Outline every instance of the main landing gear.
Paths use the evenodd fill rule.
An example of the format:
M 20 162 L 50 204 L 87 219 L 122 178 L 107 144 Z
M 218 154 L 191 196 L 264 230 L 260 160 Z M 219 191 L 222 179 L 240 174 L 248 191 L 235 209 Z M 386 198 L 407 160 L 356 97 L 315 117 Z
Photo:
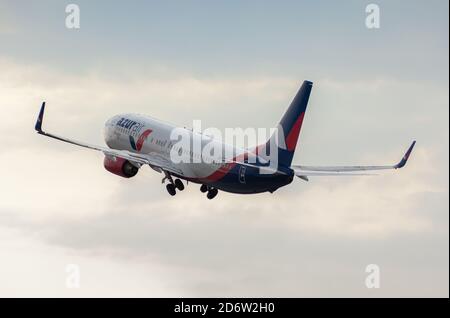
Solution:
M 166 185 L 166 188 L 169 194 L 172 196 L 176 195 L 176 186 L 175 188 L 174 184 L 170 183 Z
M 171 173 L 165 172 L 165 176 L 162 180 L 163 184 L 167 179 L 169 182 L 166 186 L 167 191 L 171 196 L 175 196 L 177 192 L 178 189 L 178 191 L 182 191 L 186 188 L 185 187 L 184 183 L 179 179 L 174 180 L 170 174 Z M 213 199 L 217 196 L 218 192 L 219 191 L 215 188 L 202 184 L 199 190 L 203 193 L 207 193 L 207 197 L 209 200 Z
M 211 200 L 212 199 L 216 197 L 218 193 L 218 190 L 215 188 L 208 187 L 207 185 L 203 184 L 202 184 L 200 188 L 200 191 L 203 193 L 207 192 L 207 198 Z
M 184 186 L 183 182 L 179 179 L 176 179 L 174 182 L 174 184 L 177 190 L 178 189 L 179 191 L 183 191 L 185 187 Z
M 163 178 L 162 183 L 166 182 L 165 181 L 165 180 L 169 180 L 169 182 L 166 186 L 166 188 L 169 194 L 172 196 L 176 195 L 176 190 L 183 191 L 185 187 L 183 183 L 180 179 L 175 179 L 174 181 L 172 177 L 169 173 L 166 173 L 165 177 Z

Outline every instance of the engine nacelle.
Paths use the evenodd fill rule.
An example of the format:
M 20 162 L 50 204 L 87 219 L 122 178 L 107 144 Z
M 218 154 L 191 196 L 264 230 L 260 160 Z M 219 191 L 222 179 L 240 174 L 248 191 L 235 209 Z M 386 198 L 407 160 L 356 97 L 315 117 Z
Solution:
M 129 178 L 134 177 L 137 173 L 139 169 L 128 161 L 128 160 L 121 158 L 110 156 L 105 156 L 104 162 L 104 166 L 106 170 L 114 174 L 125 178 Z

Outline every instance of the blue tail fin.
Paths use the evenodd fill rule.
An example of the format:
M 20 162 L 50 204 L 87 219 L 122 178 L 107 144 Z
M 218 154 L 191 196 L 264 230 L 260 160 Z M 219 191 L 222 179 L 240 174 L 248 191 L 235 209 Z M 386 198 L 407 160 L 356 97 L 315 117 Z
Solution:
M 313 84 L 311 81 L 304 81 L 301 87 L 278 125 L 278 133 L 270 138 L 264 146 L 266 154 L 270 153 L 270 144 L 277 146 L 278 161 L 278 165 L 290 167 L 296 147 L 303 121 Z M 277 138 L 276 143 L 274 143 L 274 138 Z M 263 149 L 259 149 L 261 154 Z

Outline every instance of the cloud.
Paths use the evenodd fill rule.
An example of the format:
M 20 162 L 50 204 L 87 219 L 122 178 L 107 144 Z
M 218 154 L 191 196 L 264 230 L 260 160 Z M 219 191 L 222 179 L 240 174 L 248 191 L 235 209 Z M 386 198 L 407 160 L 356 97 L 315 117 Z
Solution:
M 301 139 L 296 162 L 324 164 L 369 163 L 392 163 L 398 161 L 413 135 L 420 140 L 406 169 L 368 178 L 317 178 L 308 183 L 299 180 L 273 194 L 242 196 L 220 193 L 217 199 L 209 202 L 194 184 L 174 198 L 168 197 L 160 182 L 161 176 L 144 167 L 134 179 L 126 180 L 107 173 L 102 167 L 102 155 L 36 136 L 32 129 L 40 101 L 46 99 L 48 103 L 45 125 L 49 130 L 94 143 L 103 143 L 101 133 L 103 123 L 110 115 L 131 110 L 182 124 L 191 119 L 202 118 L 208 125 L 270 127 L 278 120 L 298 87 L 298 79 L 261 77 L 249 78 L 205 78 L 171 72 L 165 75 L 132 73 L 121 78 L 93 72 L 82 75 L 69 74 L 37 64 L 27 65 L 4 59 L 0 61 L 0 104 L 7 108 L 0 131 L 2 146 L 0 161 L 3 165 L 0 210 L 0 226 L 5 229 L 1 251 L 9 257 L 0 278 L 9 282 L 0 288 L 1 294 L 34 295 L 64 295 L 214 296 L 446 296 L 448 292 L 448 91 L 442 86 L 425 82 L 401 82 L 391 79 L 338 82 L 328 79 L 317 80 Z M 41 277 L 59 286 L 63 278 L 54 274 L 74 259 L 81 265 L 87 282 L 77 294 L 65 293 L 61 288 L 43 287 Z M 364 287 L 365 265 L 379 263 L 383 273 L 383 288 L 375 293 Z M 30 272 L 34 280 L 21 280 L 21 273 Z M 53 264 L 50 270 L 44 270 L 46 263 Z M 13 285 L 18 280 L 23 291 Z M 37 270 L 31 264 L 36 258 Z
M 8 11 L 5 4 L 4 3 L 0 3 L 0 35 L 3 36 L 8 36 L 15 35 L 17 32 L 18 27 L 17 24 L 12 21 L 13 20 Z
M 108 297 L 162 297 L 180 293 L 170 280 L 169 273 L 157 263 L 136 264 L 125 259 L 111 261 L 108 257 L 98 258 L 92 257 L 88 253 L 81 255 L 78 251 L 50 245 L 20 231 L 6 227 L 0 226 L 0 249 L 3 255 L 2 262 L 0 297 L 97 297 L 101 295 Z M 70 263 L 77 265 L 80 272 L 80 288 L 67 288 L 67 267 Z M 167 277 L 167 281 L 160 280 L 163 276 Z
M 80 0 L 82 28 L 73 32 L 64 27 L 65 4 L 37 3 L 4 2 L 0 3 L 0 36 L 3 44 L 0 59 L 0 144 L 1 179 L 0 184 L 0 296 L 127 296 L 215 296 L 336 297 L 448 296 L 449 124 L 448 63 L 448 4 L 381 2 L 382 28 L 375 31 L 364 28 L 365 5 L 346 2 L 324 12 L 322 3 L 299 3 L 244 5 L 202 4 L 202 10 L 190 4 L 175 12 L 173 6 L 164 2 L 131 6 Z M 274 127 L 304 79 L 315 82 L 294 162 L 304 164 L 381 164 L 397 162 L 413 138 L 419 141 L 406 168 L 367 178 L 312 178 L 308 183 L 298 180 L 273 194 L 243 196 L 221 193 L 211 202 L 192 184 L 174 198 L 167 196 L 159 175 L 146 167 L 134 178 L 126 180 L 108 173 L 102 168 L 103 155 L 35 135 L 33 129 L 40 103 L 47 100 L 46 130 L 96 144 L 103 144 L 102 128 L 107 118 L 120 112 L 138 112 L 188 127 L 193 119 L 201 119 L 204 127 Z M 374 263 L 381 267 L 381 290 L 368 290 L 364 285 L 366 265 Z M 72 262 L 81 267 L 81 290 L 67 290 L 65 267 Z M 317 14 L 326 18 L 317 24 Z
M 126 186 L 111 197 L 108 212 L 73 218 L 54 217 L 38 222 L 3 220 L 9 227 L 18 228 L 48 245 L 70 250 L 73 254 L 113 265 L 128 260 L 127 270 L 133 270 L 134 266 L 157 266 L 167 270 L 156 280 L 161 284 L 169 283 L 174 289 L 168 293 L 175 296 L 370 296 L 372 292 L 364 288 L 364 270 L 366 265 L 375 262 L 381 266 L 383 274 L 383 289 L 374 295 L 432 296 L 445 294 L 448 241 L 448 216 L 444 193 L 432 195 L 426 193 L 410 203 L 415 207 L 434 207 L 432 220 L 423 211 L 403 210 L 397 202 L 406 202 L 402 192 L 394 199 L 384 198 L 392 205 L 387 209 L 372 204 L 382 201 L 379 191 L 371 201 L 364 203 L 360 201 L 347 205 L 350 196 L 357 197 L 369 189 L 360 185 L 357 191 L 347 192 L 349 185 L 338 191 L 343 197 L 327 196 L 325 201 L 320 199 L 324 185 L 313 185 L 309 193 L 300 191 L 294 196 L 280 193 L 275 196 L 259 195 L 256 200 L 220 193 L 220 201 L 207 201 L 200 194 L 196 186 L 191 186 L 174 200 L 166 196 L 158 199 L 150 194 L 145 202 L 134 202 L 135 197 L 144 197 L 154 185 L 149 182 L 147 188 Z M 143 290 L 135 293 L 141 296 L 153 291 L 153 286 L 143 285 Z M 338 205 L 330 210 L 329 205 Z

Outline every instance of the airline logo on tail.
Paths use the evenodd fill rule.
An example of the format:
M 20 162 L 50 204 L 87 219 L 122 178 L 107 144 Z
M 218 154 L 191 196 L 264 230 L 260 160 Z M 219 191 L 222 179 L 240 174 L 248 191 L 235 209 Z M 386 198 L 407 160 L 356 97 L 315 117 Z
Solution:
M 153 130 L 149 129 L 143 132 L 138 139 L 136 143 L 134 137 L 130 135 L 129 140 L 130 138 L 130 143 L 133 150 L 137 151 L 141 151 L 142 148 L 144 143 L 152 131 Z

